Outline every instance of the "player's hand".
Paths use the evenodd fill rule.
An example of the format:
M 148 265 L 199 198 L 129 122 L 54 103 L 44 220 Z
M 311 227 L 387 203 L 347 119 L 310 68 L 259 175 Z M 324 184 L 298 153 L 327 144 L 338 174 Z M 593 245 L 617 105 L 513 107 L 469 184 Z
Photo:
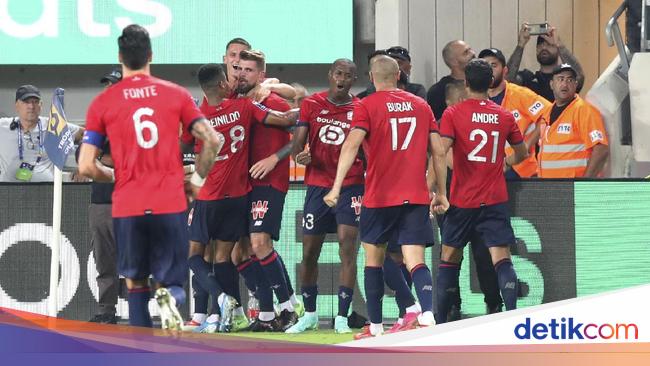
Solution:
M 295 108 L 285 112 L 284 113 L 285 118 L 286 118 L 292 122 L 293 123 L 290 124 L 295 125 L 299 117 L 300 110 L 299 108 Z
M 91 181 L 90 178 L 84 176 L 80 174 L 79 173 L 77 169 L 71 176 L 71 180 L 72 182 L 83 183 L 89 182 Z
M 337 205 L 338 199 L 340 194 L 338 190 L 333 189 L 325 195 L 323 199 L 324 202 L 330 207 L 334 207 Z
M 311 161 L 311 155 L 309 151 L 308 150 L 300 152 L 296 156 L 296 160 L 295 158 L 296 163 L 304 165 L 309 165 Z
M 261 103 L 271 94 L 271 90 L 268 86 L 260 85 L 257 89 L 253 96 L 253 100 L 259 103 Z
M 193 184 L 188 181 L 184 182 L 184 192 L 188 203 L 192 203 L 198 196 L 201 187 L 193 185 Z
M 278 84 L 280 82 L 279 79 L 275 78 L 266 78 L 261 84 L 261 85 L 265 85 Z
M 250 168 L 249 172 L 253 179 L 262 179 L 275 168 L 279 160 L 275 154 L 273 154 L 268 157 L 257 162 Z
M 524 22 L 521 27 L 518 34 L 518 46 L 522 47 L 523 49 L 530 39 L 531 35 L 530 34 L 530 30 L 529 26 L 527 22 Z
M 430 209 L 432 213 L 439 214 L 443 214 L 447 211 L 449 207 L 449 203 L 446 196 L 444 195 L 435 195 L 433 200 L 432 200 Z

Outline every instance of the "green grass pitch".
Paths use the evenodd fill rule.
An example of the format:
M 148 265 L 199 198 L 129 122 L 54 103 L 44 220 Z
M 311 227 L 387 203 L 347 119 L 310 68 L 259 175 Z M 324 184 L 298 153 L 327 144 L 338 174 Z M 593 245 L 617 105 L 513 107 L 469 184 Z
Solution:
M 242 337 L 273 340 L 317 344 L 333 344 L 353 341 L 353 334 L 361 331 L 357 329 L 353 329 L 353 333 L 347 334 L 337 334 L 331 329 L 321 329 L 323 330 L 308 331 L 298 334 L 272 333 L 241 332 L 231 333 L 227 334 L 230 336 L 237 337 Z

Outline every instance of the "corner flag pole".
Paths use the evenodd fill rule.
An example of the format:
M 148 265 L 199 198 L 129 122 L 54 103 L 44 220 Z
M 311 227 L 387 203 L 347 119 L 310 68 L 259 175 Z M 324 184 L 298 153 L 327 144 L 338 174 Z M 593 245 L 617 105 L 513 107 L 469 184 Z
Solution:
M 47 308 L 49 317 L 56 317 L 58 312 L 59 296 L 59 277 L 61 233 L 62 201 L 62 170 L 64 166 L 67 155 L 73 148 L 72 135 L 68 128 L 63 107 L 64 93 L 64 89 L 60 88 L 56 88 L 53 93 L 52 102 L 47 129 L 47 137 L 45 140 L 45 147 L 49 158 L 54 164 L 54 174 L 52 224 L 52 238 L 49 292 Z
M 48 315 L 52 317 L 56 317 L 58 312 L 58 291 L 59 273 L 60 253 L 61 231 L 62 187 L 62 172 L 58 167 L 54 167 L 54 174 L 53 210 L 52 213 L 53 220 L 52 225 L 53 229 L 52 234 L 52 239 L 50 275 L 49 294 L 48 311 Z

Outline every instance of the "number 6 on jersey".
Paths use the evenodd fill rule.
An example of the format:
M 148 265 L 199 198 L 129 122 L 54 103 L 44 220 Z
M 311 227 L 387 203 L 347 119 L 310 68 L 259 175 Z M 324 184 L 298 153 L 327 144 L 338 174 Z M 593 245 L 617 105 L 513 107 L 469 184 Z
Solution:
M 132 117 L 134 123 L 136 138 L 137 142 L 139 146 L 145 149 L 150 149 L 154 147 L 157 143 L 159 138 L 158 133 L 157 127 L 154 122 L 147 120 L 142 120 L 143 116 L 149 117 L 153 116 L 154 112 L 153 109 L 147 107 L 143 107 L 136 110 Z M 150 138 L 147 140 L 145 140 L 144 133 L 145 128 L 149 130 Z

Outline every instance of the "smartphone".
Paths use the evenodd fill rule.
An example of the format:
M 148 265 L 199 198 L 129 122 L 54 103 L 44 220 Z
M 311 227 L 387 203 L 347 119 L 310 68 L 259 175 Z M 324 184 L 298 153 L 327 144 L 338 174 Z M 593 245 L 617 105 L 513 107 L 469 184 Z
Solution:
M 543 35 L 548 33 L 549 28 L 548 23 L 537 23 L 533 24 L 529 24 L 528 26 L 530 35 Z

